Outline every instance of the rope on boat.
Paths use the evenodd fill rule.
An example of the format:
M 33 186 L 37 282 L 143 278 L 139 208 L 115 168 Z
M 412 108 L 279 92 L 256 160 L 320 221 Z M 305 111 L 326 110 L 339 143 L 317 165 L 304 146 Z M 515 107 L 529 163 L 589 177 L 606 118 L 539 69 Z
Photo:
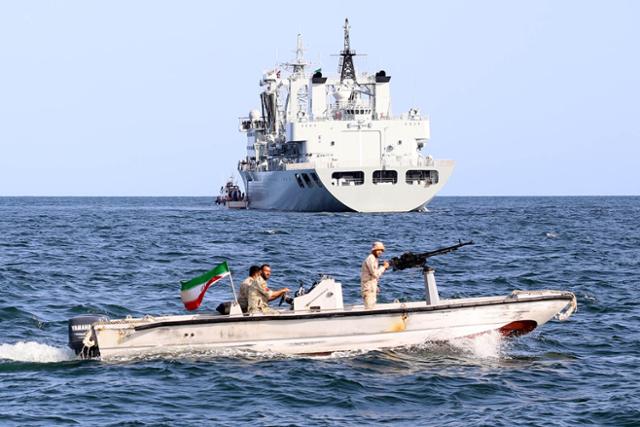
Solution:
M 95 346 L 96 342 L 92 339 L 92 328 L 89 328 L 84 337 L 82 342 L 83 346 L 80 353 L 82 358 L 88 357 L 91 348 Z M 83 356 L 86 355 L 88 356 Z
M 565 321 L 566 320 L 577 311 L 577 301 L 576 297 L 572 293 L 573 297 L 569 303 L 559 312 L 554 316 L 557 320 L 561 321 Z

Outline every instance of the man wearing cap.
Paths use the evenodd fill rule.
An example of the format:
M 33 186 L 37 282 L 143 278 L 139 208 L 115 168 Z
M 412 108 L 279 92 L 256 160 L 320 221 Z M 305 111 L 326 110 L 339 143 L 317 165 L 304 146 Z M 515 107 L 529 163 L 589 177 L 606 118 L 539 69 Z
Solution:
M 377 299 L 378 287 L 378 280 L 381 276 L 389 267 L 389 263 L 384 261 L 383 266 L 379 266 L 378 259 L 385 249 L 382 242 L 377 241 L 372 244 L 371 252 L 364 261 L 361 268 L 361 291 L 364 302 L 365 309 L 370 309 L 375 307 Z

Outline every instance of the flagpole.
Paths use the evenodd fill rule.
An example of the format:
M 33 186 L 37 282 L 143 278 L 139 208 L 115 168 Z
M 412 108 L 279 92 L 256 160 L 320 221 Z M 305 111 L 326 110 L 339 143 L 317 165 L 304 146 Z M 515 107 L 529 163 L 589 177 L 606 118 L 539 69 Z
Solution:
M 231 272 L 229 270 L 229 276 L 231 285 L 232 293 L 233 291 L 234 300 L 236 304 L 239 304 L 238 301 L 236 294 L 235 288 L 234 286 Z

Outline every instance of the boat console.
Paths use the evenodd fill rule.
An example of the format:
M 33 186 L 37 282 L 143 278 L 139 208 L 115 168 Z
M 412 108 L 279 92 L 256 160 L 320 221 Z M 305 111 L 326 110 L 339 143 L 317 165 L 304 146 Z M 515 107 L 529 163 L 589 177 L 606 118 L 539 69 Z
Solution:
M 296 293 L 293 299 L 293 310 L 296 312 L 315 312 L 329 310 L 340 310 L 344 308 L 343 301 L 343 297 L 341 283 L 337 282 L 332 278 L 324 275 L 318 282 L 313 285 L 309 291 L 305 292 L 302 286 Z

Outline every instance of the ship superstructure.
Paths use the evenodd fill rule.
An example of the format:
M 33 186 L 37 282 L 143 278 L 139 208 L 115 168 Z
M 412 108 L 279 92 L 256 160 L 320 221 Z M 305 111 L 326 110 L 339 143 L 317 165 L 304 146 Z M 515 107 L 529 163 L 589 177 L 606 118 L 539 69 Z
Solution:
M 391 112 L 390 78 L 383 69 L 373 74 L 357 74 L 354 63 L 355 51 L 351 48 L 348 19 L 344 21 L 344 48 L 339 55 L 338 76 L 326 78 L 319 69 L 307 74 L 308 65 L 303 56 L 302 38 L 298 35 L 295 59 L 265 73 L 261 79 L 260 110 L 252 110 L 248 117 L 240 118 L 240 131 L 247 134 L 247 156 L 238 166 L 251 208 L 302 211 L 403 212 L 423 209 L 447 181 L 455 164 L 449 160 L 436 160 L 421 153 L 430 136 L 429 120 L 416 107 L 396 117 Z

